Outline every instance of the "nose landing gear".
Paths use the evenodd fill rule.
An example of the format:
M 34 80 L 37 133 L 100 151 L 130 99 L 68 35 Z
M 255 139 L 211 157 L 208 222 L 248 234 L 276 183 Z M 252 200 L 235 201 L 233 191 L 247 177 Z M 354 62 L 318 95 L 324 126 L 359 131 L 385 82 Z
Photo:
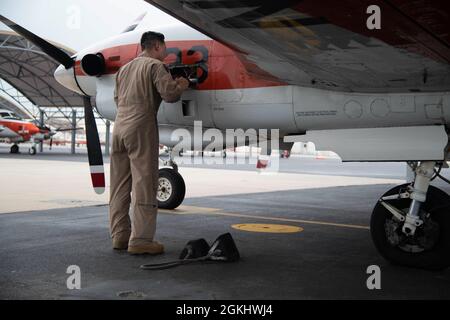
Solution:
M 30 155 L 35 155 L 37 152 L 36 148 L 34 145 L 30 147 L 28 151 Z
M 10 149 L 10 153 L 12 154 L 16 154 L 19 153 L 19 146 L 17 144 L 13 144 Z
M 160 157 L 159 162 L 160 169 L 159 170 L 159 177 L 157 195 L 158 207 L 162 209 L 174 209 L 178 207 L 183 201 L 185 196 L 185 185 L 184 180 L 178 172 L 178 167 L 171 157 L 171 153 L 169 150 L 169 160 L 165 160 Z

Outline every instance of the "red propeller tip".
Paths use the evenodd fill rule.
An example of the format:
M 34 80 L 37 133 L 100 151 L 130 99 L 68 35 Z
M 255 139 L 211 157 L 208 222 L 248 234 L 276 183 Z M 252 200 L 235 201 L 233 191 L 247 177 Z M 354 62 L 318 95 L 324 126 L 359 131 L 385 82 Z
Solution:
M 94 190 L 97 194 L 101 194 L 104 192 L 105 188 L 105 184 L 104 167 L 101 165 L 93 165 L 95 166 L 90 166 L 91 177 L 93 188 L 94 186 Z

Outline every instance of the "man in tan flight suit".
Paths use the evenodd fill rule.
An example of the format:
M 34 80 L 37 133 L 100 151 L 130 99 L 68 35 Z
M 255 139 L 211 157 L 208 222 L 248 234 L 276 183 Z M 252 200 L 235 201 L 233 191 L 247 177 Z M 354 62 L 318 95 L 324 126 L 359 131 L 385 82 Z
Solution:
M 166 67 L 162 62 L 166 56 L 166 49 L 163 34 L 149 31 L 143 34 L 141 40 L 142 53 L 132 61 L 121 67 L 117 75 L 114 98 L 118 108 L 113 131 L 113 138 L 110 165 L 110 230 L 114 249 L 123 250 L 127 249 L 130 254 L 156 254 L 163 253 L 164 246 L 153 240 L 156 228 L 157 206 L 157 193 L 159 173 L 158 169 L 159 157 L 159 138 L 157 120 L 157 113 L 161 101 L 174 102 L 180 99 L 181 93 L 189 87 L 189 81 L 184 78 L 173 79 Z M 130 202 L 132 207 L 129 216 Z

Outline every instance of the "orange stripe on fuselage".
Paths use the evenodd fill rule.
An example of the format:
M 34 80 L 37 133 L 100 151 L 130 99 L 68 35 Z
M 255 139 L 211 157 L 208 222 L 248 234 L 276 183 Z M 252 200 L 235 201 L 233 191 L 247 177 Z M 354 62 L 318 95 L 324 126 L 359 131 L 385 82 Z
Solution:
M 196 89 L 203 90 L 239 89 L 265 87 L 288 85 L 277 78 L 261 69 L 255 64 L 247 59 L 244 54 L 236 52 L 216 41 L 212 40 L 199 40 L 195 41 L 166 41 L 166 45 L 168 54 L 164 62 L 169 65 L 176 64 L 202 64 L 198 69 L 197 76 L 204 81 L 197 85 Z M 119 68 L 135 58 L 141 51 L 139 44 L 128 44 L 104 49 L 99 52 L 105 57 L 106 70 L 105 74 L 115 74 Z M 87 76 L 83 71 L 78 60 L 75 64 L 75 74 L 78 76 Z

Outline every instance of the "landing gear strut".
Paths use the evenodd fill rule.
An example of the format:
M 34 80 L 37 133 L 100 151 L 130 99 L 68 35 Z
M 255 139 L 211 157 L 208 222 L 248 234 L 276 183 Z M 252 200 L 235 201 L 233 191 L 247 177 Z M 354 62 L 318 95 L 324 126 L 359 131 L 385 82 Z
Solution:
M 158 203 L 158 207 L 162 209 L 174 209 L 180 205 L 183 201 L 185 196 L 185 185 L 184 180 L 178 172 L 178 167 L 172 158 L 172 152 L 173 151 L 169 150 L 169 160 L 165 160 L 160 157 L 159 160 L 159 176 L 157 196 Z
M 434 270 L 450 267 L 450 196 L 445 192 L 433 186 L 429 186 L 435 172 L 436 161 L 424 161 L 414 167 L 415 178 L 413 183 L 400 185 L 388 191 L 380 198 L 373 211 L 371 219 L 371 232 L 374 243 L 381 255 L 389 261 L 395 264 Z

